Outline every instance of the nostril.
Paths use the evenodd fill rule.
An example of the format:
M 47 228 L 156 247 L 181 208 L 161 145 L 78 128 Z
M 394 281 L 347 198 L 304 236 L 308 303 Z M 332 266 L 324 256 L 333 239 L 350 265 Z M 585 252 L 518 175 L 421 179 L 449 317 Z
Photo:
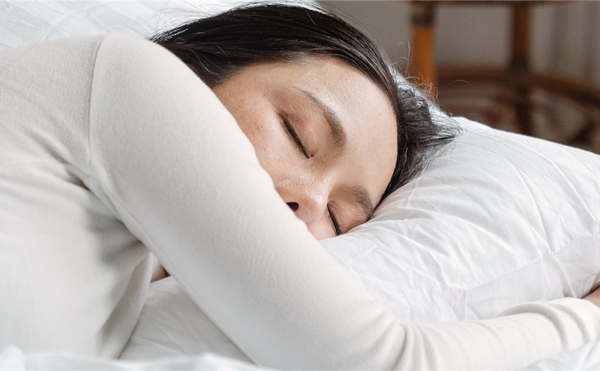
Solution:
M 290 202 L 286 204 L 294 211 L 294 212 L 298 210 L 299 206 L 298 203 L 294 202 Z

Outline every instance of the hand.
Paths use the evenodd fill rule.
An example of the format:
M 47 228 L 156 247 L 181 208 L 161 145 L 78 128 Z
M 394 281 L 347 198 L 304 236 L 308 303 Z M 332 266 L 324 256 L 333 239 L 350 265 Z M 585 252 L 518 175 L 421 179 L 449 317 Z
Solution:
M 595 290 L 588 295 L 589 296 L 584 297 L 584 300 L 587 300 L 599 307 L 600 307 L 600 286 L 598 286 L 594 289 Z

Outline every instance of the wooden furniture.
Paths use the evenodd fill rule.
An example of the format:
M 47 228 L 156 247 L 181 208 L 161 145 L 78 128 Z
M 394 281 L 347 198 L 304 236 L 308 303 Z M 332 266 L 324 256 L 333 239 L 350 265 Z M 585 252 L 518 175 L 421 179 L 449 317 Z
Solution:
M 600 88 L 552 74 L 535 72 L 531 68 L 530 58 L 531 50 L 531 25 L 532 7 L 549 1 L 485 1 L 413 0 L 411 4 L 412 30 L 410 74 L 436 87 L 441 107 L 455 115 L 467 116 L 495 127 L 538 136 L 571 145 L 577 146 L 600 153 Z M 494 68 L 482 66 L 458 66 L 439 68 L 435 65 L 434 33 L 436 8 L 441 5 L 459 5 L 464 6 L 495 5 L 510 6 L 512 10 L 512 33 L 509 63 L 505 68 Z

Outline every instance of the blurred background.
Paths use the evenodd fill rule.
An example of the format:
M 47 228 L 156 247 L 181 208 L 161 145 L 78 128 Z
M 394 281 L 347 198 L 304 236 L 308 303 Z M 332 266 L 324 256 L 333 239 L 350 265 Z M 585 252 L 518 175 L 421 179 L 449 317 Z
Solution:
M 600 1 L 336 1 L 322 0 L 321 4 L 353 23 L 377 40 L 404 74 L 413 76 L 411 81 L 415 81 L 437 101 L 441 108 L 455 115 L 466 116 L 498 128 L 520 132 L 600 152 Z
M 514 131 L 580 147 L 600 153 L 600 1 L 550 0 L 545 1 L 375 0 L 318 0 L 321 4 L 356 25 L 378 41 L 400 70 L 434 99 L 442 109 L 456 116 L 465 116 L 497 128 Z M 222 11 L 245 0 L 0 0 L 0 51 L 11 47 L 58 38 L 116 32 L 144 37 L 197 17 Z

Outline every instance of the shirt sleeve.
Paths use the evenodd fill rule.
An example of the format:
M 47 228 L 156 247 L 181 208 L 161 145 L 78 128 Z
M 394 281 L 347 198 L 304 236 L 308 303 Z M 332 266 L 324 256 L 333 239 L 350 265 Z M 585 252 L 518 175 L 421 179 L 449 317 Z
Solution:
M 256 363 L 273 368 L 324 369 L 510 368 L 522 366 L 552 353 L 576 347 L 599 336 L 600 310 L 591 304 L 578 299 L 563 299 L 548 303 L 528 304 L 515 309 L 508 315 L 485 321 L 433 324 L 404 323 L 395 318 L 377 302 L 327 253 L 277 194 L 267 173 L 260 167 L 251 144 L 213 93 L 176 57 L 164 49 L 147 41 L 120 36 L 106 36 L 98 52 L 93 76 L 89 124 L 90 165 L 87 183 L 157 257 L 207 315 Z

